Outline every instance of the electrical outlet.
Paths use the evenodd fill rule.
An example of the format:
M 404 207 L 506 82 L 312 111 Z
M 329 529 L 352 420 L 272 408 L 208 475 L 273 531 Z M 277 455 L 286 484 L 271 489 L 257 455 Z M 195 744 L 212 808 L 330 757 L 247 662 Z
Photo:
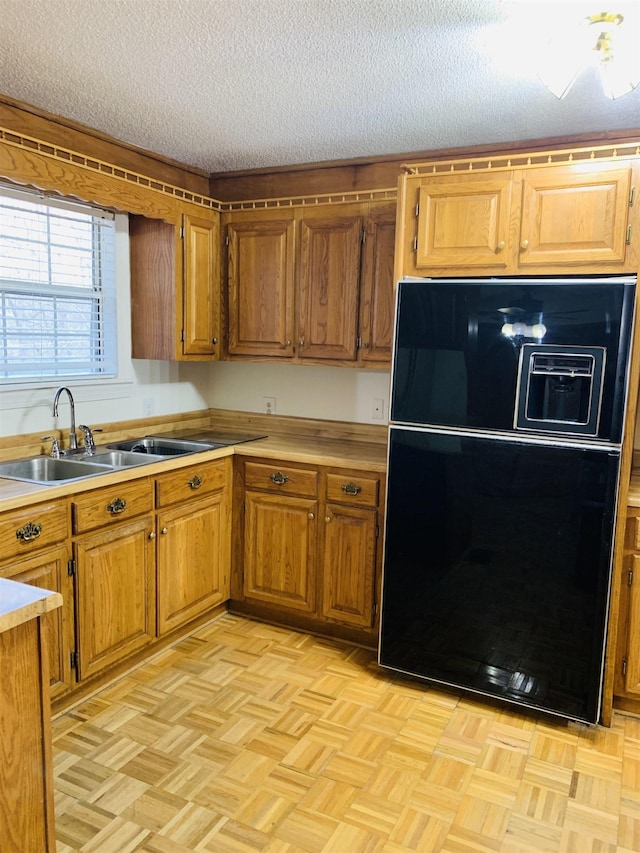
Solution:
M 276 410 L 276 397 L 263 397 L 263 401 L 264 411 L 267 414 L 275 414 Z
M 384 400 L 381 398 L 372 398 L 372 419 L 383 419 L 384 405 Z
M 153 415 L 155 410 L 155 402 L 153 398 L 144 398 L 142 401 L 142 411 L 144 417 L 149 417 Z

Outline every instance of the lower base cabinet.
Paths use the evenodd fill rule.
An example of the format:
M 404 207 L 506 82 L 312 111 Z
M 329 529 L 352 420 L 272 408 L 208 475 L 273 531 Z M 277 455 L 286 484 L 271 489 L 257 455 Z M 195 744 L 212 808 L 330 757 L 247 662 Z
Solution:
M 310 629 L 373 643 L 377 626 L 377 606 L 381 556 L 379 539 L 383 475 L 353 470 L 292 465 L 284 461 L 245 462 L 240 493 L 242 502 L 238 514 L 243 519 L 236 532 L 243 543 L 236 553 L 237 562 L 231 606 L 238 611 Z
M 155 568 L 152 517 L 144 517 L 128 523 L 119 524 L 112 529 L 78 539 L 74 542 L 77 606 L 78 679 L 82 680 L 94 675 L 141 649 L 155 639 Z
M 629 507 L 627 515 L 621 585 L 620 607 L 614 681 L 615 705 L 635 713 L 640 713 L 640 508 Z

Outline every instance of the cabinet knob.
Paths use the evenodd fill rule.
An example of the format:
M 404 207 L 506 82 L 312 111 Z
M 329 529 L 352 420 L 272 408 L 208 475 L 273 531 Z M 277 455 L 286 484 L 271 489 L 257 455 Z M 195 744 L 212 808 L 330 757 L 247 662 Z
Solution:
M 328 523 L 330 523 L 332 519 L 332 517 L 330 516 L 326 516 L 325 518 L 325 522 Z
M 300 339 L 299 341 L 298 339 L 298 344 L 300 347 L 304 346 L 304 339 Z
M 16 530 L 16 538 L 26 542 L 34 540 L 40 537 L 42 530 L 42 525 L 38 523 L 29 522 L 22 527 Z
M 341 485 L 342 491 L 347 495 L 356 496 L 362 491 L 362 487 L 352 482 Z
M 274 484 L 279 485 L 283 485 L 290 480 L 288 476 L 283 474 L 282 472 L 278 471 L 278 472 L 270 474 L 270 479 Z
M 503 240 L 502 240 L 498 242 L 496 247 L 496 251 L 499 252 L 503 251 L 506 245 L 505 241 Z
M 212 342 L 213 345 L 215 345 L 219 342 L 218 341 L 217 337 L 213 337 L 211 342 Z
M 529 245 L 529 241 L 525 239 L 521 243 L 521 248 L 523 251 L 527 249 Z
M 290 347 L 291 345 L 291 340 L 286 340 L 284 345 L 286 346 L 284 347 Z
M 126 508 L 127 503 L 125 499 L 123 499 L 118 497 L 106 505 L 107 511 L 113 515 L 121 514 Z
M 150 540 L 154 540 L 156 537 L 156 535 L 154 531 L 150 532 L 148 537 Z
M 202 478 L 196 474 L 186 483 L 190 488 L 194 490 L 200 488 L 203 482 Z
M 313 512 L 309 512 L 308 514 L 308 518 L 312 520 L 315 519 L 315 514 Z
M 168 529 L 167 527 L 163 527 L 161 530 L 161 534 L 164 535 L 165 535 L 168 533 Z

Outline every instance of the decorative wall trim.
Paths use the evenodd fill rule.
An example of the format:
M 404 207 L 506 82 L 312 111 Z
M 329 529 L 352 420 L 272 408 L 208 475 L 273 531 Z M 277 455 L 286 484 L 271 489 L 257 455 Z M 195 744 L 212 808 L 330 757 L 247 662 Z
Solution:
M 446 174 L 476 171 L 494 171 L 505 169 L 535 168 L 547 165 L 568 165 L 588 161 L 621 159 L 640 156 L 640 142 L 560 149 L 553 151 L 545 150 L 537 152 L 509 155 L 508 154 L 486 157 L 440 160 L 428 162 L 403 164 L 402 169 L 407 173 L 413 175 Z
M 397 197 L 397 187 L 390 188 L 299 196 L 288 198 L 269 198 L 265 199 L 221 202 L 223 212 L 285 208 L 318 206 L 316 205 L 384 201 L 395 201 Z

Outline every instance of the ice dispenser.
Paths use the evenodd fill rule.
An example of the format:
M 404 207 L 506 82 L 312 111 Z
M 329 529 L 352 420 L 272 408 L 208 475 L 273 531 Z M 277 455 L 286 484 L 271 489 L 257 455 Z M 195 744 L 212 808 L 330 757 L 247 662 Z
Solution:
M 606 350 L 601 347 L 565 347 L 561 346 L 525 344 L 521 348 L 515 418 L 515 428 L 521 429 L 591 436 L 597 436 L 602 394 Z

